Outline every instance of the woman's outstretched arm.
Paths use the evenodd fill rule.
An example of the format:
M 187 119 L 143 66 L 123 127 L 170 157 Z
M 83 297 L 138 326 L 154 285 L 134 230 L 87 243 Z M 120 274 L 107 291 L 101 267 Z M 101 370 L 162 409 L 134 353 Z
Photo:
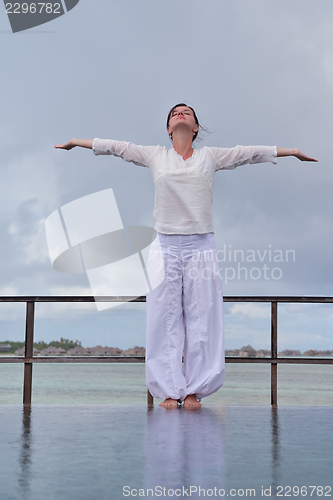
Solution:
M 303 161 L 309 161 L 318 162 L 318 160 L 305 155 L 306 154 L 301 153 L 297 148 L 291 149 L 285 148 L 281 148 L 277 147 L 277 157 L 290 156 L 294 156 L 300 160 Z
M 86 139 L 71 139 L 71 140 L 62 145 L 60 144 L 53 146 L 57 149 L 61 149 L 70 150 L 77 146 L 85 148 L 92 149 L 93 141 L 94 140 Z

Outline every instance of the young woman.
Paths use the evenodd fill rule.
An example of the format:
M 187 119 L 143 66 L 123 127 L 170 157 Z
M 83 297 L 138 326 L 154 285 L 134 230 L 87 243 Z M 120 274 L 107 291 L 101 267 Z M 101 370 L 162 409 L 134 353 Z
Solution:
M 302 161 L 318 161 L 305 155 L 298 150 L 263 146 L 237 146 L 233 148 L 205 147 L 193 150 L 192 144 L 199 132 L 200 125 L 194 109 L 181 102 L 172 108 L 167 119 L 167 130 L 173 144 L 171 149 L 158 146 L 139 146 L 126 142 L 96 139 L 92 140 L 73 139 L 54 148 L 69 150 L 77 146 L 92 149 L 95 155 L 109 154 L 150 169 L 155 185 L 155 195 L 154 218 L 157 235 L 150 248 L 148 270 L 149 277 L 154 281 L 154 269 L 160 273 L 162 263 L 164 279 L 158 286 L 152 288 L 146 296 L 147 315 L 146 378 L 147 386 L 153 396 L 165 399 L 161 406 L 172 408 L 184 401 L 184 407 L 191 408 L 201 406 L 200 399 L 217 391 L 223 385 L 224 372 L 223 297 L 211 209 L 214 172 L 224 169 L 233 169 L 240 165 L 267 162 L 277 163 L 276 157 L 293 156 Z M 184 371 L 182 367 L 182 355 L 184 351 Z

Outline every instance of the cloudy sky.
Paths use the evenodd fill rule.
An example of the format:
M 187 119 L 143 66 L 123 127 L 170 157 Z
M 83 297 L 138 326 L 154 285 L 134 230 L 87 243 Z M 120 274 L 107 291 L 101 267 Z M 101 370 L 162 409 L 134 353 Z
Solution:
M 271 163 L 244 166 L 232 171 L 218 171 L 215 176 L 213 212 L 217 247 L 232 257 L 221 263 L 225 295 L 332 295 L 332 200 L 333 176 L 331 159 L 333 67 L 333 6 L 331 0 L 279 0 L 202 0 L 137 1 L 80 0 L 76 7 L 56 20 L 24 32 L 13 34 L 3 5 L 0 9 L 1 112 L 0 117 L 1 214 L 0 221 L 1 243 L 1 295 L 92 295 L 87 276 L 59 273 L 52 268 L 45 237 L 45 220 L 55 210 L 67 203 L 103 189 L 112 188 L 125 226 L 142 225 L 153 226 L 154 187 L 149 170 L 109 156 L 97 157 L 90 151 L 76 148 L 71 152 L 56 150 L 52 146 L 74 138 L 109 138 L 130 141 L 137 144 L 171 146 L 165 127 L 167 113 L 174 104 L 184 101 L 195 108 L 201 124 L 209 130 L 195 146 L 275 145 L 281 147 L 295 147 L 318 159 L 319 163 L 305 163 L 293 158 L 279 158 L 276 166 Z M 64 337 L 81 340 L 83 345 L 111 345 L 123 348 L 145 344 L 145 304 L 129 304 L 98 312 L 95 306 L 37 304 L 35 339 L 48 341 Z M 333 308 L 328 305 L 286 305 L 279 308 L 279 348 L 333 349 Z M 268 349 L 270 342 L 269 305 L 230 304 L 225 307 L 226 348 L 234 348 L 249 344 Z M 1 340 L 19 340 L 24 338 L 24 305 L 2 305 L 0 309 Z M 254 253 L 256 261 L 239 263 L 248 271 L 248 280 L 243 270 L 238 279 L 238 259 L 234 259 L 234 250 L 242 250 L 245 257 Z M 262 269 L 265 264 L 269 269 L 265 278 Z

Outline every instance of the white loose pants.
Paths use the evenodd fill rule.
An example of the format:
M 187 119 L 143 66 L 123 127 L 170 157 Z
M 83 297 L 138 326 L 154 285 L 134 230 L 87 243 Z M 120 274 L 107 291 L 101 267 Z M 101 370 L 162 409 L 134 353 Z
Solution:
M 170 235 L 158 233 L 149 250 L 148 267 L 148 274 L 152 288 L 146 296 L 147 317 L 146 358 L 146 384 L 152 395 L 158 398 L 170 398 L 182 401 L 190 394 L 195 394 L 198 400 L 215 392 L 223 385 L 225 364 L 224 355 L 223 310 L 222 282 L 215 241 L 214 233 L 183 235 Z M 182 357 L 184 349 L 184 370 L 182 366 Z M 161 276 L 165 277 L 161 283 Z

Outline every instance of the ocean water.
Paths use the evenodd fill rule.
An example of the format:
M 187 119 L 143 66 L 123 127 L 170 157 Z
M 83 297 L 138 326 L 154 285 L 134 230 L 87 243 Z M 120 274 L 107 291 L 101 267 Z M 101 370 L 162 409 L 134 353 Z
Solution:
M 102 364 L 54 363 L 40 364 L 36 363 L 33 367 L 33 391 L 32 400 L 33 404 L 146 404 L 147 392 L 145 384 L 145 364 L 126 364 L 118 363 Z M 278 365 L 278 405 L 310 405 L 333 406 L 333 365 L 311 365 Z M 231 364 L 227 363 L 224 386 L 216 393 L 204 399 L 202 404 L 217 405 L 270 405 L 270 365 L 258 364 Z M 22 404 L 23 372 L 23 363 L 0 363 L 0 404 Z

